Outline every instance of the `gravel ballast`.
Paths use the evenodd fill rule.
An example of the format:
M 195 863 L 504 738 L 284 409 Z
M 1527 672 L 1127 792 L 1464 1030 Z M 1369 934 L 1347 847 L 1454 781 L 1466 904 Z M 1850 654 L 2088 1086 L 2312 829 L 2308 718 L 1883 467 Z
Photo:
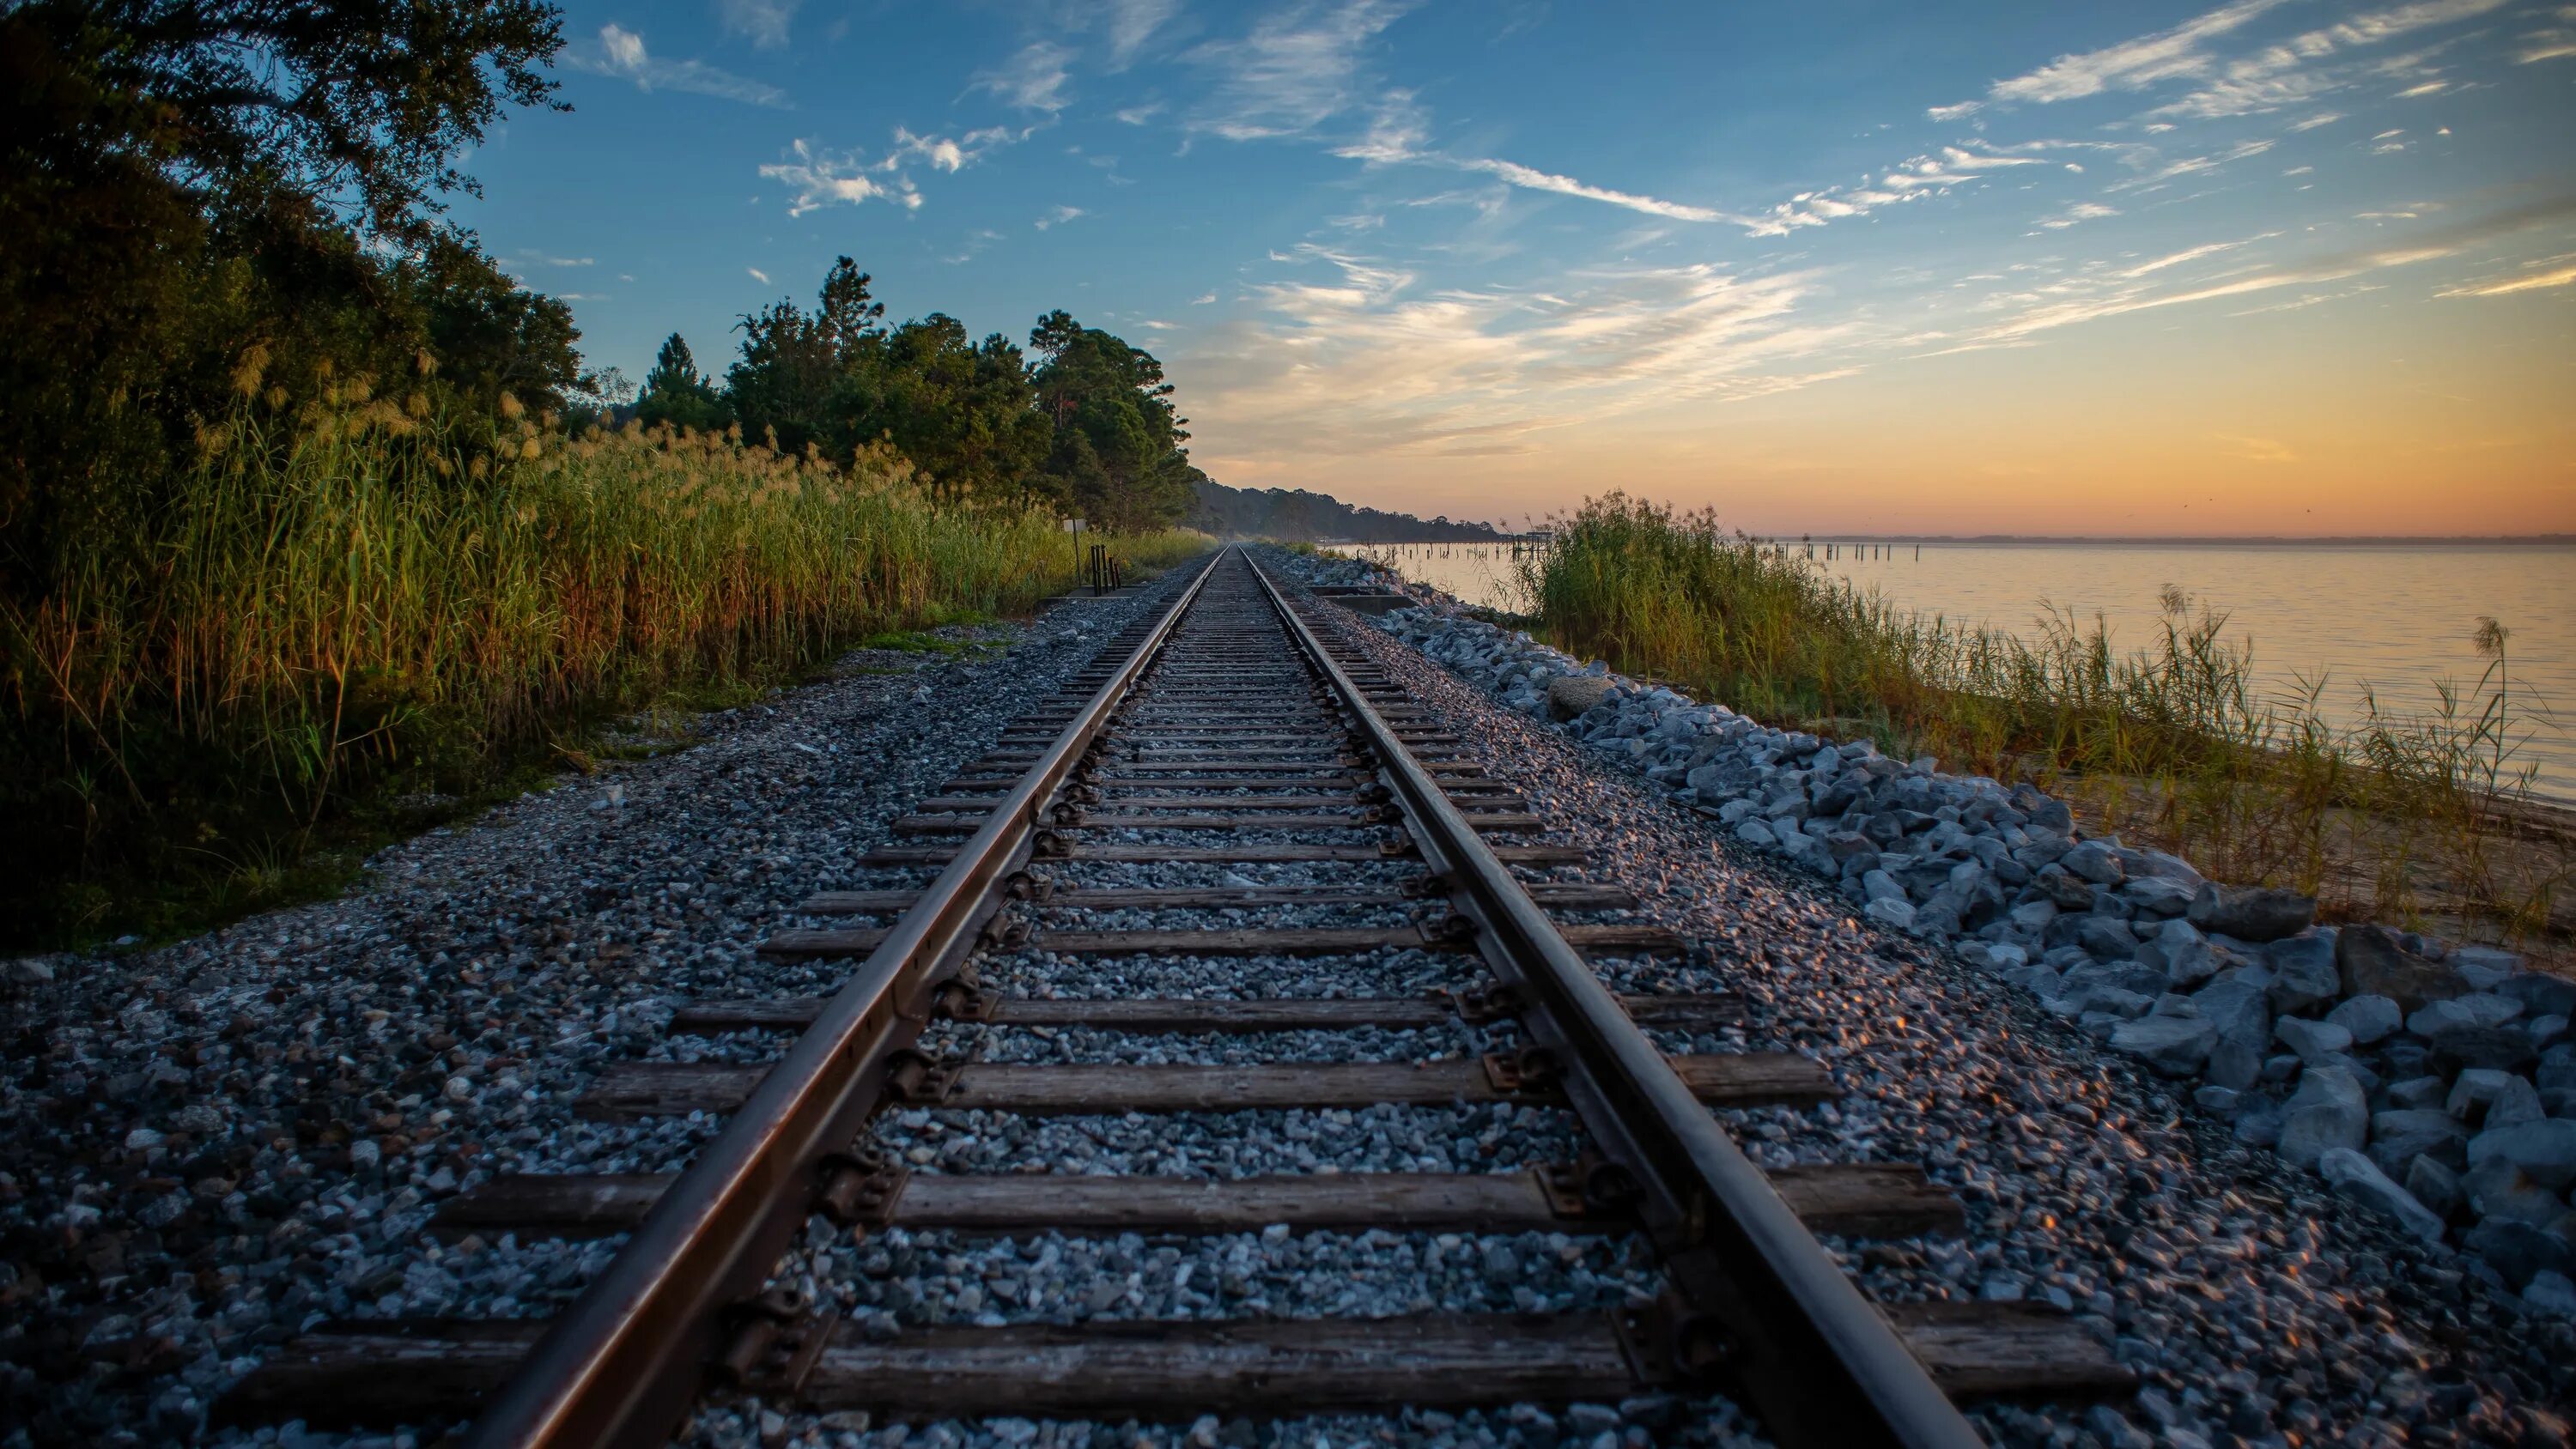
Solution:
M 2003 1443 L 2563 1443 L 2576 1386 L 2576 1331 L 2553 1305 L 2522 1296 L 2482 1257 L 2418 1239 L 2405 1225 L 2240 1136 L 2236 1115 L 2212 1110 L 2137 1055 L 2106 1046 L 2085 1022 L 1944 947 L 1947 937 L 1906 932 L 1824 879 L 1675 794 L 1687 772 L 1662 777 L 1661 739 L 1635 749 L 1620 729 L 1587 744 L 1604 717 L 1549 723 L 1544 680 L 1507 676 L 1500 701 L 1487 692 L 1496 657 L 1530 658 L 1525 642 L 1479 654 L 1497 631 L 1419 609 L 1343 629 L 1468 742 L 1468 751 L 1593 853 L 1594 877 L 1637 890 L 1650 914 L 1706 947 L 1679 973 L 1659 965 L 1629 980 L 1616 962 L 1599 968 L 1624 989 L 1738 989 L 1752 1002 L 1746 1044 L 1806 1052 L 1829 1064 L 1847 1094 L 1829 1109 L 1722 1114 L 1758 1161 L 1916 1161 L 1970 1204 L 1971 1234 L 1959 1243 L 1861 1249 L 1847 1259 L 1879 1298 L 2019 1298 L 2051 1301 L 2085 1316 L 2147 1383 L 2135 1405 L 2086 1411 L 1981 1407 L 1977 1424 Z M 1296 562 L 1319 582 L 1369 582 L 1363 565 Z M 1436 661 L 1400 640 L 1419 636 L 1450 657 Z
M 1081 601 L 1031 626 L 975 630 L 1009 652 L 957 663 L 867 655 L 844 677 L 712 720 L 703 743 L 384 852 L 363 892 L 152 953 L 13 964 L 2 994 L 15 1047 L 0 1070 L 1 1444 L 190 1442 L 212 1397 L 290 1335 L 327 1318 L 548 1314 L 600 1267 L 617 1243 L 433 1242 L 419 1229 L 439 1200 L 499 1172 L 673 1169 L 718 1125 L 707 1118 L 582 1123 L 570 1102 L 606 1061 L 761 1061 L 780 1035 L 666 1036 L 675 1001 L 828 991 L 847 964 L 764 963 L 751 950 L 810 891 L 913 884 L 922 874 L 857 865 L 886 828 L 1152 599 Z M 1732 822 L 1699 816 L 1637 751 L 1585 745 L 1356 621 L 1347 632 L 1591 862 L 1580 877 L 1625 886 L 1694 945 L 1687 959 L 1596 961 L 1619 990 L 1733 992 L 1750 1007 L 1742 1023 L 1656 1036 L 1669 1051 L 1799 1050 L 1827 1064 L 1844 1093 L 1830 1105 L 1719 1113 L 1757 1163 L 1916 1162 L 1969 1206 L 1962 1240 L 1827 1244 L 1880 1299 L 2030 1299 L 2077 1314 L 2142 1375 L 2146 1391 L 2119 1406 L 1979 1406 L 1971 1417 L 1997 1442 L 2020 1445 L 2561 1444 L 2576 1383 L 2576 1331 L 2484 1258 L 2410 1232 L 2370 1153 L 2341 1146 L 2332 1076 L 2372 1042 L 2443 1032 L 2475 1048 L 2484 1007 L 2389 1024 L 2347 992 L 2310 1003 L 2327 1032 L 2294 1028 L 2263 1063 L 2289 1139 L 2319 1146 L 2295 1166 L 2128 1047 L 1912 925 L 1910 882 L 1891 896 L 1802 872 Z M 1181 1238 L 837 1232 L 817 1221 L 780 1273 L 875 1334 L 920 1324 L 1601 1308 L 1644 1298 L 1660 1280 L 1642 1247 L 1623 1237 L 1270 1231 Z M 1562 1110 L 1495 1106 L 1038 1118 L 917 1108 L 879 1118 L 878 1141 L 917 1172 L 1039 1171 L 1228 1178 L 1280 1172 L 1493 1171 L 1572 1157 L 1582 1133 Z M 733 1401 L 703 1409 L 683 1437 L 704 1445 L 1444 1444 L 1760 1443 L 1731 1404 L 1651 1395 L 1622 1403 L 1270 1422 L 893 1424 Z M 1006 996 L 1413 997 L 1479 983 L 1473 957 L 1408 949 L 1337 958 L 1113 958 L 989 952 L 981 984 Z M 1447 1059 L 1510 1043 L 1511 1028 L 1170 1036 L 947 1024 L 929 1043 L 1002 1063 Z M 1066 888 L 1400 881 L 1405 866 L 1067 864 L 1052 867 Z M 2471 1118 L 2480 1135 L 2549 1116 L 2526 1070 L 2456 1071 L 2412 1110 Z M 1209 924 L 1206 915 L 1037 909 L 1038 928 Z M 1232 924 L 1387 924 L 1384 908 L 1263 907 Z M 2366 1129 L 2433 1143 L 2448 1136 L 2428 1118 Z M 2355 1084 L 2366 1110 L 2382 1112 L 2395 1083 Z M 2405 1170 L 2391 1184 L 2407 1202 L 2439 1186 Z M 1365 839 L 1300 828 L 1249 839 Z
M 0 1244 L 0 1445 L 176 1443 L 197 1438 L 212 1398 L 295 1333 L 324 1319 L 419 1314 L 514 1316 L 550 1312 L 603 1262 L 615 1243 L 433 1245 L 419 1229 L 439 1201 L 501 1170 L 647 1171 L 677 1166 L 717 1125 L 710 1121 L 576 1122 L 570 1102 L 604 1061 L 727 1051 L 727 1045 L 663 1037 L 671 1001 L 816 990 L 818 968 L 759 961 L 752 949 L 810 891 L 868 881 L 856 862 L 887 824 L 1048 694 L 1171 584 L 1132 597 L 1067 601 L 1033 623 L 940 630 L 979 649 L 954 658 L 875 649 L 847 656 L 829 680 L 705 718 L 691 747 L 529 795 L 473 821 L 383 850 L 349 897 L 263 916 L 162 950 L 0 962 Z

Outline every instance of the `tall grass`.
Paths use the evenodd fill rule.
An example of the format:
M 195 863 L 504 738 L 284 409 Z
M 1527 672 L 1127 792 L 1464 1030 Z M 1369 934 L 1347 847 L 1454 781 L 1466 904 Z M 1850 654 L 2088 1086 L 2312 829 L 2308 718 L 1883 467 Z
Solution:
M 2571 879 L 2566 835 L 2532 828 L 2531 770 L 2517 761 L 2534 716 L 2509 693 L 2505 629 L 2482 619 L 2473 639 L 2485 669 L 2474 689 L 2444 688 L 2431 715 L 2387 712 L 2369 695 L 2358 722 L 2335 726 L 2319 707 L 2324 681 L 2305 682 L 2290 698 L 2262 696 L 2249 648 L 2228 641 L 2226 616 L 2167 589 L 2159 634 L 2137 650 L 2115 648 L 2105 623 L 2052 609 L 2035 639 L 1906 611 L 1827 576 L 1807 558 L 1725 529 L 1711 513 L 1683 515 L 1613 493 L 1561 522 L 1555 548 L 1521 563 L 1521 582 L 1552 642 L 1675 683 L 1771 723 L 1871 736 L 1891 752 L 1937 754 L 1948 768 L 2030 781 L 2070 796 L 2093 822 L 2174 847 L 2214 878 L 2288 885 L 2318 895 L 2342 915 L 2462 921 L 2481 933 L 2520 939 L 2546 932 Z
M 842 464 L 711 434 L 564 432 L 504 401 L 499 420 L 438 417 L 423 393 L 381 395 L 361 378 L 299 402 L 262 386 L 252 357 L 235 411 L 202 429 L 194 472 L 146 538 L 98 541 L 42 599 L 0 602 L 0 757 L 10 773 L 12 913 L 34 935 L 110 926 L 124 877 L 294 858 L 304 833 L 387 788 L 469 789 L 501 762 L 539 751 L 586 716 L 697 687 L 772 681 L 871 632 L 1019 610 L 1073 582 L 1074 552 L 1043 511 L 931 507 L 903 459 L 879 450 Z M 1179 532 L 1120 540 L 1131 562 L 1153 567 L 1200 549 L 1205 540 Z

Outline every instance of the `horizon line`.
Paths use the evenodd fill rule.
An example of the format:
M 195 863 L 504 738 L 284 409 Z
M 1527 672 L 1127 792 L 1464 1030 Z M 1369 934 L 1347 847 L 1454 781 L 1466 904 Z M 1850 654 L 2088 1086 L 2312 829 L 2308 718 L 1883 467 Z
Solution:
M 1971 544 L 2006 543 L 2059 544 L 2258 545 L 2364 545 L 2495 544 L 2576 545 L 2576 532 L 2509 534 L 2180 535 L 2066 534 L 1803 533 L 1796 535 L 1753 531 L 1750 536 L 1769 543 L 1926 543 Z M 1544 527 L 1518 530 L 1497 523 L 1495 529 L 1516 538 L 1529 538 L 1546 531 Z

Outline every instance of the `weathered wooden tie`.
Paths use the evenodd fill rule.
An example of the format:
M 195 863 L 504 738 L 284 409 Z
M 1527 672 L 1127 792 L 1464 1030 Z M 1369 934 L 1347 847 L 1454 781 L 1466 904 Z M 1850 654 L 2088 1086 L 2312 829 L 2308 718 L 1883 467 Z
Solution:
M 867 1226 L 1003 1235 L 1049 1230 L 1066 1234 L 1257 1232 L 1276 1224 L 1298 1231 L 1627 1232 L 1635 1223 L 1619 1205 L 1586 1203 L 1577 1168 L 1540 1168 L 1481 1174 L 1369 1173 L 1279 1175 L 1227 1180 L 1051 1174 L 947 1175 L 885 1168 L 870 1176 L 860 1216 Z M 443 1237 L 589 1238 L 631 1231 L 673 1178 L 669 1174 L 546 1175 L 497 1176 L 442 1204 L 429 1228 Z M 1769 1173 L 1771 1183 L 1812 1231 L 1875 1239 L 1958 1233 L 1965 1227 L 1960 1203 L 1908 1164 L 1798 1166 Z
M 1413 1030 L 1442 1027 L 1459 1019 L 1459 1003 L 1453 998 L 1184 999 L 1180 998 L 1032 999 L 977 995 L 972 1020 L 1008 1027 L 1084 1028 L 1134 1033 L 1227 1034 L 1368 1029 Z M 667 1028 L 672 1034 L 711 1035 L 741 1031 L 795 1031 L 811 1023 L 822 1004 L 819 997 L 775 997 L 693 1003 L 676 1009 Z M 1718 994 L 1623 996 L 1620 1003 L 1640 1025 L 1679 1030 L 1707 1030 L 1742 1021 L 1746 1009 L 1740 997 Z
M 1432 1314 L 1379 1319 L 1092 1320 L 1084 1323 L 918 1328 L 881 1341 L 849 1323 L 830 1328 L 818 1352 L 801 1357 L 792 1382 L 755 1380 L 744 1386 L 769 1400 L 815 1410 L 866 1409 L 904 1420 L 985 1416 L 1002 1404 L 1018 1415 L 1186 1418 L 1202 1413 L 1299 1414 L 1398 1407 L 1459 1408 L 1511 1403 L 1609 1402 L 1673 1384 L 1651 1367 L 1650 1328 L 1626 1312 L 1544 1315 Z M 546 1328 L 545 1321 L 365 1320 L 336 1323 L 293 1340 L 224 1396 L 214 1416 L 219 1427 L 298 1417 L 317 1427 L 447 1422 L 466 1416 L 502 1383 Z M 2131 1390 L 2136 1377 L 2087 1331 L 2050 1311 L 2017 1304 L 1885 1304 L 1883 1310 L 1904 1343 L 1949 1395 L 2090 1398 Z
M 1048 928 L 1032 931 L 1015 949 L 1089 955 L 1159 954 L 1181 956 L 1325 955 L 1359 954 L 1388 949 L 1473 950 L 1472 937 L 1416 925 L 1378 928 L 1264 928 L 1205 930 L 1133 930 L 1091 931 Z M 881 944 L 888 933 L 884 927 L 829 930 L 791 930 L 774 933 L 757 948 L 763 955 L 787 958 L 861 955 Z M 1679 954 L 1681 939 L 1665 928 L 1648 925 L 1565 925 L 1559 929 L 1576 948 L 1598 954 Z
M 1237 1065 L 1027 1064 L 973 1063 L 926 1072 L 924 1089 L 896 1094 L 899 1101 L 949 1110 L 1048 1115 L 1358 1109 L 1380 1105 L 1417 1106 L 1555 1100 L 1553 1081 L 1514 1077 L 1483 1060 L 1454 1058 L 1415 1062 L 1279 1062 Z M 626 1062 L 606 1065 L 574 1105 L 578 1115 L 609 1121 L 736 1110 L 770 1068 L 767 1064 L 696 1062 Z M 1726 1106 L 1813 1104 L 1839 1095 L 1831 1077 L 1813 1060 L 1787 1052 L 1675 1056 L 1668 1059 L 1687 1087 L 1704 1102 Z

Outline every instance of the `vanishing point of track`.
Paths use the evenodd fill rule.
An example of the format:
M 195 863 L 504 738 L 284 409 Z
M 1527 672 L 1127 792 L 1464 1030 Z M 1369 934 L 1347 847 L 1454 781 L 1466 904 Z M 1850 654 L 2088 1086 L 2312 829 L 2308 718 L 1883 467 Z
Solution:
M 1583 853 L 1567 846 L 1493 843 L 1547 826 L 1343 639 L 1344 624 L 1228 549 L 909 817 L 866 864 L 931 876 L 926 886 L 829 892 L 802 905 L 808 916 L 885 923 L 775 932 L 764 955 L 858 963 L 833 996 L 693 1003 L 674 1015 L 673 1032 L 795 1031 L 794 1045 L 772 1064 L 629 1062 L 595 1080 L 580 1110 L 606 1118 L 720 1112 L 724 1128 L 679 1175 L 501 1176 L 445 1204 L 435 1232 L 629 1238 L 607 1268 L 554 1320 L 346 1322 L 308 1333 L 244 1381 L 218 1412 L 233 1421 L 474 1423 L 470 1442 L 484 1446 L 660 1444 L 710 1395 L 905 1418 L 1270 1416 L 1618 1400 L 1649 1391 L 1733 1396 L 1783 1444 L 1976 1444 L 1954 1402 L 1985 1393 L 2073 1397 L 2121 1390 L 2128 1374 L 2073 1322 L 2023 1304 L 1871 1304 L 1815 1236 L 1902 1237 L 1961 1230 L 1961 1207 L 1909 1164 L 1836 1164 L 1766 1175 L 1739 1152 L 1710 1107 L 1825 1102 L 1838 1090 L 1819 1065 L 1793 1054 L 1666 1055 L 1648 1029 L 1703 1027 L 1741 1014 L 1724 995 L 1612 995 L 1583 957 L 1678 955 L 1687 943 L 1624 916 L 1633 897 L 1574 877 Z M 864 1333 L 772 1284 L 780 1256 L 818 1214 L 845 1232 L 1182 1236 L 1289 1231 L 1632 1234 L 1652 1248 L 1661 1294 L 1614 1311 L 1347 1318 L 1091 1319 Z M 1040 1115 L 1355 1109 L 1537 1102 L 1570 1110 L 1589 1146 L 1576 1160 L 1506 1174 L 1352 1173 L 1234 1178 L 929 1174 L 871 1146 L 872 1119 L 888 1108 Z M 1230 1065 L 981 1063 L 924 1049 L 924 1028 L 941 1020 L 997 1031 L 1054 1027 L 1143 1035 L 1346 1032 L 1467 1022 L 1488 1048 L 1481 1057 Z M 1246 963 L 1233 994 L 1060 1000 L 983 989 L 982 960 L 1039 950 L 1060 957 L 1222 958 Z M 1481 984 L 1428 998 L 1268 993 L 1264 961 L 1348 959 L 1410 949 L 1482 960 Z M 1292 884 L 1101 886 L 1078 880 L 1085 863 L 1299 868 Z M 1322 907 L 1361 924 L 1243 926 L 1247 914 L 1309 920 Z M 1143 912 L 1152 929 L 1099 929 Z

